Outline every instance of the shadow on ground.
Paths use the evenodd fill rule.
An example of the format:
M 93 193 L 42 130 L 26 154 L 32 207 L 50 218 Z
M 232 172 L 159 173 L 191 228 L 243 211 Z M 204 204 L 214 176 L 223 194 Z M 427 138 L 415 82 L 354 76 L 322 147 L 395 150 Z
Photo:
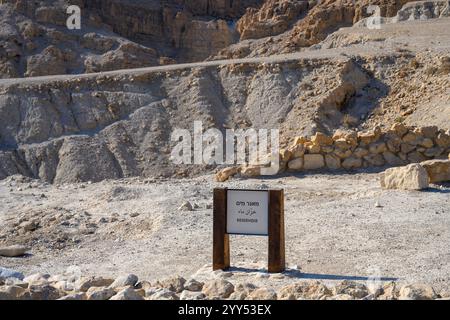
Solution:
M 282 273 L 286 276 L 292 278 L 314 280 L 338 280 L 361 281 L 367 281 L 371 280 L 384 281 L 395 281 L 399 279 L 395 277 L 382 277 L 376 278 L 372 276 L 365 276 L 343 275 L 326 274 L 308 273 L 304 273 L 298 270 L 291 269 L 287 269 Z M 242 272 L 246 273 L 261 272 L 267 272 L 267 269 L 263 268 L 253 268 L 235 267 L 231 267 L 226 271 L 235 272 Z

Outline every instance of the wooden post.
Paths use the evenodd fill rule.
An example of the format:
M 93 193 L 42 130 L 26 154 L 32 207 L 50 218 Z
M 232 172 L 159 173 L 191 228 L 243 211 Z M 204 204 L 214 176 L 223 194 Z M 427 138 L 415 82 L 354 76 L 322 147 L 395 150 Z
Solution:
M 229 236 L 226 232 L 227 220 L 227 188 L 215 188 L 213 192 L 214 196 L 213 209 L 213 270 L 217 270 L 220 269 L 224 270 L 230 268 L 230 259 Z
M 284 222 L 284 195 L 283 190 L 269 190 L 269 222 L 268 227 L 269 229 L 268 268 L 269 273 L 277 273 L 285 270 L 285 245 Z

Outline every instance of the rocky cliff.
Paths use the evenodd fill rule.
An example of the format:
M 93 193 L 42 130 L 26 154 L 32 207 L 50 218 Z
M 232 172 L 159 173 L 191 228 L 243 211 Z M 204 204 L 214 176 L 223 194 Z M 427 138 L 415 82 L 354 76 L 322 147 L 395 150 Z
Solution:
M 66 25 L 66 9 L 69 4 L 68 0 L 44 0 L 38 1 L 16 0 L 3 0 L 0 5 L 0 23 L 1 27 L 0 40 L 0 78 L 107 71 L 115 69 L 143 67 L 177 62 L 200 61 L 239 40 L 239 36 L 234 27 L 234 23 L 245 11 L 248 6 L 259 6 L 260 0 L 227 1 L 151 1 L 85 0 L 69 1 L 81 8 L 82 20 L 82 30 L 67 30 Z

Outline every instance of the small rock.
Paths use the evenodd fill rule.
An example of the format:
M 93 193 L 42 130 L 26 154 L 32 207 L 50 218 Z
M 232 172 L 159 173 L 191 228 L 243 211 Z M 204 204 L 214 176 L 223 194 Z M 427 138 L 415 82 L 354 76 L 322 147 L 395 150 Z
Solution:
M 185 201 L 178 209 L 180 211 L 193 211 L 194 209 L 192 205 L 189 201 Z
M 183 277 L 179 276 L 175 276 L 160 281 L 159 280 L 158 285 L 169 290 L 177 293 L 181 293 L 184 289 L 184 285 L 186 281 Z
M 204 283 L 202 282 L 200 282 L 194 279 L 190 279 L 184 284 L 184 288 L 187 290 L 192 291 L 201 291 L 203 287 Z
M 138 281 L 138 277 L 136 275 L 132 274 L 128 274 L 128 275 L 121 276 L 117 278 L 114 281 L 109 287 L 113 289 L 129 286 L 133 286 L 134 287 Z
M 334 296 L 328 299 L 332 300 L 354 300 L 354 299 L 351 295 L 347 294 L 339 294 Z
M 277 294 L 274 289 L 268 288 L 259 288 L 255 290 L 245 299 L 250 300 L 276 300 L 277 298 Z
M 25 289 L 19 286 L 5 286 L 7 287 L 0 288 L 0 300 L 20 300 L 22 297 L 25 291 Z
M 413 285 L 408 285 L 404 286 L 400 289 L 399 298 L 399 300 L 429 300 L 437 298 L 437 296 L 434 290 L 431 286 L 420 284 L 411 284 Z
M 63 296 L 64 294 L 59 290 L 47 284 L 38 284 L 34 285 L 34 284 L 29 286 L 28 291 L 29 289 L 29 298 L 32 300 L 56 300 Z
M 104 287 L 112 285 L 114 281 L 113 279 L 109 279 L 101 277 L 89 277 L 87 278 L 82 278 L 77 281 L 76 280 L 75 289 L 78 291 L 86 292 L 87 291 L 92 287 Z
M 91 287 L 86 291 L 87 300 L 107 300 L 114 296 L 116 293 L 113 288 L 103 287 Z
M 85 300 L 87 299 L 86 294 L 86 293 L 82 292 L 84 293 L 76 293 L 67 295 L 62 297 L 56 300 L 63 300 L 74 301 Z
M 332 291 L 334 295 L 345 294 L 349 295 L 355 298 L 360 299 L 368 295 L 369 293 L 368 288 L 364 285 L 356 282 L 344 280 L 333 288 Z
M 0 247 L 0 256 L 11 257 L 17 257 L 22 256 L 30 249 L 26 247 L 19 245 L 15 245 L 11 246 L 5 247 Z
M 234 292 L 234 288 L 233 284 L 225 280 L 221 279 L 216 279 L 218 280 L 211 280 L 205 283 L 202 289 L 202 291 L 206 296 L 210 297 L 227 298 Z
M 185 290 L 181 293 L 180 298 L 180 300 L 202 300 L 206 299 L 206 296 L 202 293 L 197 291 L 193 291 Z
M 38 228 L 38 224 L 34 221 L 26 221 L 22 223 L 21 222 L 20 227 L 25 231 L 31 231 L 29 232 L 36 230 Z
M 149 296 L 150 300 L 179 300 L 179 298 L 176 294 L 176 293 L 172 291 L 165 288 L 161 288 L 161 289 L 156 290 L 156 292 Z
M 245 300 L 247 298 L 248 294 L 246 291 L 235 291 L 237 292 L 233 292 L 228 298 L 230 300 Z
M 135 290 L 129 287 L 120 291 L 115 295 L 110 298 L 110 300 L 144 300 L 144 298 Z

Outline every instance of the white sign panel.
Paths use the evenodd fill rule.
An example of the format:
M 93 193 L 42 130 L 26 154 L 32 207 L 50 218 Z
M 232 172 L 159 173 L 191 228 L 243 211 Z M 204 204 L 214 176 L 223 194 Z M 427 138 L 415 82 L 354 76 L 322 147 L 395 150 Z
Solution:
M 269 199 L 269 195 L 268 191 L 231 190 L 227 190 L 227 233 L 232 234 L 263 235 L 268 235 L 268 221 Z

